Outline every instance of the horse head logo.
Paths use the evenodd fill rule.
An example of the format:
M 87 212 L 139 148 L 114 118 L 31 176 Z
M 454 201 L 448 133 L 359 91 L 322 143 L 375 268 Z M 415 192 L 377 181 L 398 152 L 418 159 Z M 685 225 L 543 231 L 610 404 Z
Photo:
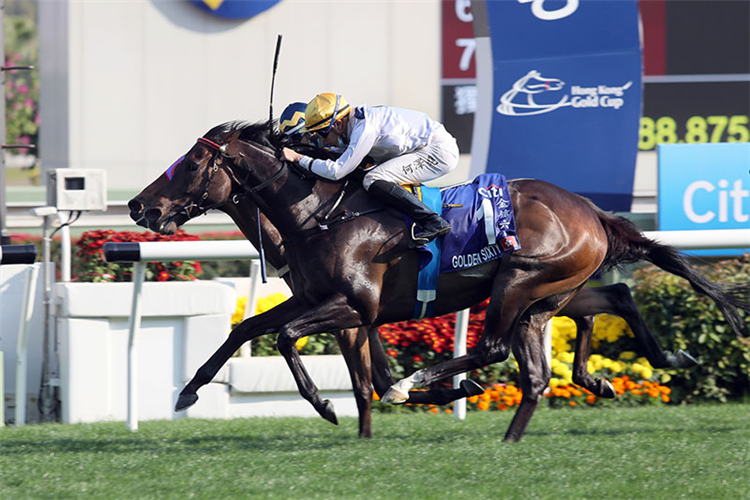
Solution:
M 549 104 L 536 103 L 534 99 L 534 95 L 541 94 L 552 91 L 558 91 L 564 88 L 565 83 L 559 79 L 542 77 L 540 73 L 535 70 L 531 70 L 526 75 L 515 82 L 510 90 L 501 96 L 500 103 L 496 109 L 501 114 L 512 116 L 522 116 L 546 113 L 570 104 L 567 95 L 563 96 L 559 101 Z M 525 95 L 526 99 L 524 103 L 522 98 L 518 100 L 519 94 Z

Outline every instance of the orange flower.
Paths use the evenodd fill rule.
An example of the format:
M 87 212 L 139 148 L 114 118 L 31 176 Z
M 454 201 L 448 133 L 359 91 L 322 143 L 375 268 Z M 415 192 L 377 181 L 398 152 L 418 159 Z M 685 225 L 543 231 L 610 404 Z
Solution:
M 642 395 L 642 391 L 637 389 L 635 389 L 631 391 L 634 395 L 640 395 L 638 396 Z
M 502 403 L 498 404 L 498 410 L 503 411 L 507 410 L 508 408 L 508 406 Z
M 663 394 L 667 395 L 671 394 L 671 389 L 668 387 L 664 386 L 660 386 L 659 389 L 659 391 Z
M 438 412 L 440 411 L 436 408 L 432 408 L 428 411 L 431 413 L 436 414 L 440 413 Z
M 661 398 L 664 403 L 668 403 L 670 402 L 670 398 L 667 394 L 663 394 L 661 397 Z
M 468 402 L 475 404 L 478 402 L 479 398 L 479 397 L 477 394 L 476 396 L 472 396 L 467 398 Z
M 490 404 L 486 401 L 483 400 L 479 402 L 477 406 L 480 411 L 488 411 Z
M 569 404 L 572 407 L 577 406 L 577 403 L 574 401 L 570 401 Z
M 592 404 L 596 402 L 597 401 L 597 397 L 592 394 L 593 395 L 588 395 L 586 398 L 586 402 L 590 404 Z

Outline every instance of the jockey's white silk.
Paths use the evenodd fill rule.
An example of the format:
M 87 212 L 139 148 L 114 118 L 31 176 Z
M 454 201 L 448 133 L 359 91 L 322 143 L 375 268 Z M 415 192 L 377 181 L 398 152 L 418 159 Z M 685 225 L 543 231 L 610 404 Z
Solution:
M 369 107 L 365 105 L 357 108 L 349 116 L 348 129 L 349 145 L 340 158 L 336 160 L 313 160 L 305 157 L 300 163 L 318 175 L 331 180 L 339 180 L 355 170 L 365 157 L 369 155 L 378 164 L 421 149 L 431 144 L 446 143 L 455 145 L 455 140 L 445 129 L 442 124 L 434 120 L 424 113 L 400 108 L 383 106 Z M 438 165 L 439 174 L 445 173 L 455 167 L 451 157 L 444 165 Z M 457 163 L 458 150 L 456 146 L 455 163 Z

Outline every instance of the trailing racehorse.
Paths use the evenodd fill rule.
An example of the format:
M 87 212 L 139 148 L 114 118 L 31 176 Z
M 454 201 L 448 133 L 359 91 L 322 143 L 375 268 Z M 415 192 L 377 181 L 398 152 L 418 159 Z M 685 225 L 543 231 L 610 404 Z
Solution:
M 208 207 L 207 198 L 216 204 L 250 195 L 284 238 L 285 257 L 290 267 L 294 297 L 276 308 L 242 323 L 182 391 L 177 407 L 185 407 L 197 400 L 196 389 L 209 382 L 240 344 L 269 331 L 279 331 L 279 351 L 284 355 L 302 393 L 329 420 L 333 414 L 328 402 L 321 401 L 293 346 L 301 336 L 365 325 L 376 325 L 411 318 L 416 287 L 417 256 L 409 248 L 409 229 L 400 214 L 383 210 L 361 189 L 346 190 L 342 184 L 301 178 L 275 156 L 283 140 L 264 125 L 242 126 L 218 145 L 199 140 L 175 170 L 173 179 L 163 191 L 158 211 L 145 210 L 149 225 L 168 232 Z M 439 379 L 505 359 L 512 348 L 519 364 L 524 398 L 506 435 L 507 440 L 519 440 L 549 380 L 549 368 L 543 355 L 541 327 L 577 295 L 586 281 L 598 268 L 645 259 L 689 280 L 696 289 L 715 300 L 738 335 L 742 328 L 736 307 L 747 309 L 748 286 L 731 288 L 711 283 L 695 272 L 676 250 L 646 239 L 629 221 L 605 214 L 584 199 L 542 181 L 524 180 L 509 182 L 522 249 L 501 259 L 439 277 L 434 315 L 465 308 L 491 296 L 485 328 L 480 342 L 470 354 L 420 371 L 397 384 L 383 399 L 401 403 L 416 396 L 407 392 L 416 383 L 430 384 Z M 333 208 L 349 214 L 365 214 L 324 231 L 320 227 Z

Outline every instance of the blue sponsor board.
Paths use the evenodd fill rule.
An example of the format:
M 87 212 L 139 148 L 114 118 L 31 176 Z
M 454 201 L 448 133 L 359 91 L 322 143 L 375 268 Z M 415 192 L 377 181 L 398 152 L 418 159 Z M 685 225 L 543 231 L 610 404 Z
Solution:
M 592 199 L 599 206 L 608 210 L 627 211 L 631 209 L 633 183 L 641 106 L 641 52 L 638 28 L 638 9 L 636 0 L 569 0 L 556 2 L 520 1 L 486 1 L 493 60 L 493 97 L 494 107 L 487 171 L 504 173 L 507 177 L 532 177 L 545 180 Z
M 697 255 L 737 255 L 750 250 L 750 143 L 717 143 L 713 144 L 663 144 L 658 146 L 658 228 L 664 230 L 748 229 L 748 250 L 701 250 L 688 252 Z
M 248 19 L 267 10 L 277 4 L 281 0 L 191 0 L 191 2 L 203 10 L 219 17 L 234 19 Z

